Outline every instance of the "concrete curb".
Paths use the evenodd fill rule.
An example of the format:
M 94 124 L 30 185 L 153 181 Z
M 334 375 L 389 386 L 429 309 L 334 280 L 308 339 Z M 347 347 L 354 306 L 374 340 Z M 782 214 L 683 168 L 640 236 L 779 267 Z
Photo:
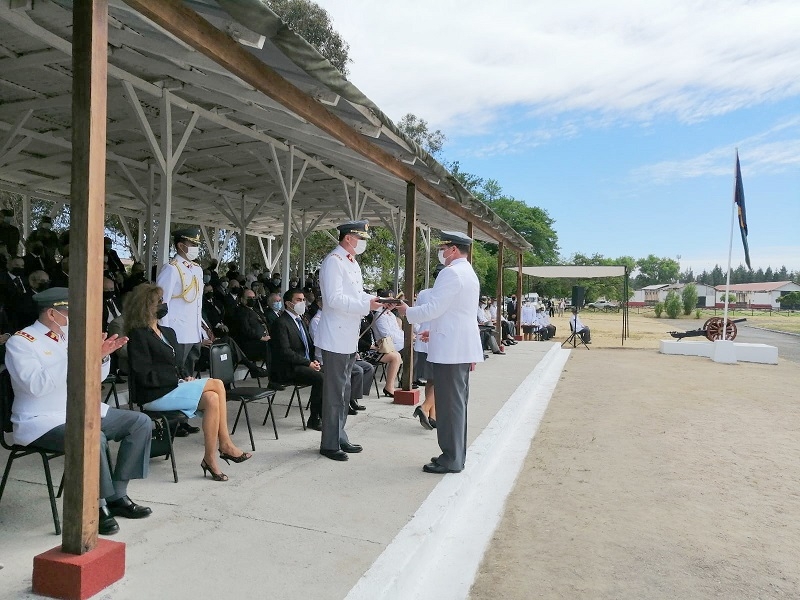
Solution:
M 410 520 L 346 596 L 347 600 L 461 599 L 467 596 L 491 537 L 503 513 L 505 503 L 529 450 L 530 443 L 537 430 L 570 352 L 554 343 L 543 359 L 528 376 L 469 448 L 467 469 L 463 473 L 445 475 Z
M 770 332 L 772 333 L 783 334 L 798 337 L 800 337 L 800 333 L 790 332 L 779 330 L 777 330 L 749 325 L 745 325 L 746 328 L 752 329 Z

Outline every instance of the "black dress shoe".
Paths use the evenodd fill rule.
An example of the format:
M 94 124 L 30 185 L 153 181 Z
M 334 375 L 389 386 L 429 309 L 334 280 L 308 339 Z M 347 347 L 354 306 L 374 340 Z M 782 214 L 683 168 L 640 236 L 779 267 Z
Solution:
M 352 444 L 347 442 L 340 443 L 341 450 L 347 453 L 360 453 L 363 449 L 361 445 L 356 444 Z
M 108 507 L 104 506 L 99 508 L 98 534 L 103 535 L 113 535 L 119 531 L 119 526 L 113 515 L 109 511 Z
M 351 406 L 349 406 L 348 409 L 348 415 L 357 415 L 358 413 L 358 411 Z
M 413 416 L 419 418 L 421 426 L 427 430 L 433 429 L 428 416 L 425 415 L 420 406 L 415 408 Z
M 259 367 L 249 368 L 249 375 L 254 378 L 266 378 L 269 374 L 267 370 Z
M 320 449 L 320 454 L 330 459 L 338 461 L 345 461 L 349 460 L 349 455 L 341 450 L 334 450 Z
M 432 428 L 435 429 L 437 428 L 436 420 L 434 418 L 430 418 L 429 416 L 428 420 Z
M 361 405 L 355 400 L 351 400 L 349 404 L 349 407 L 354 410 L 361 411 L 366 410 L 365 406 Z
M 436 462 L 432 462 L 423 466 L 423 471 L 427 473 L 440 474 L 455 473 L 459 473 L 461 470 L 452 470 L 445 467 Z
M 107 503 L 108 512 L 112 515 L 132 519 L 139 519 L 147 517 L 153 512 L 149 507 L 142 506 L 135 503 L 126 495 L 114 501 Z
M 192 426 L 187 422 L 183 422 L 178 425 L 179 430 L 185 431 L 188 434 L 192 434 L 200 432 L 200 427 Z
M 268 389 L 273 390 L 280 391 L 285 390 L 286 386 L 285 385 L 272 382 L 269 382 L 267 386 Z
M 322 431 L 322 426 L 320 417 L 315 417 L 311 416 L 307 423 L 307 427 L 313 430 Z

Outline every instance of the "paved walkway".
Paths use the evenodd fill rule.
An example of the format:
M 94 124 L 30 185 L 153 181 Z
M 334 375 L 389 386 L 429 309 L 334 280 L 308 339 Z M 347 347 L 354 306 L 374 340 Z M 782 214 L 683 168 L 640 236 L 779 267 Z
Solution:
M 253 459 L 240 465 L 223 465 L 231 480 L 225 484 L 204 480 L 199 466 L 202 451 L 200 435 L 177 440 L 177 457 L 180 483 L 173 484 L 168 462 L 154 459 L 148 480 L 131 483 L 132 498 L 153 508 L 155 514 L 143 521 L 120 520 L 122 531 L 111 539 L 127 543 L 127 576 L 98 597 L 110 598 L 228 598 L 268 596 L 275 598 L 344 598 L 408 522 L 443 477 L 423 474 L 420 467 L 439 451 L 434 432 L 425 431 L 412 416 L 413 409 L 373 397 L 366 402 L 369 410 L 349 419 L 348 431 L 352 440 L 365 446 L 365 451 L 343 464 L 324 459 L 317 453 L 319 433 L 302 430 L 296 407 L 286 420 L 277 407 L 279 440 L 273 440 L 271 427 L 261 427 L 265 407 L 251 407 L 257 450 Z M 15 463 L 5 498 L 0 505 L 0 578 L 0 598 L 30 598 L 31 557 L 61 543 L 53 532 L 40 463 L 35 456 Z M 468 442 L 474 441 L 553 345 L 549 343 L 523 343 L 509 349 L 506 357 L 492 357 L 472 375 Z M 247 431 L 237 429 L 236 439 L 244 449 Z M 279 392 L 277 402 L 286 404 L 290 392 Z M 62 463 L 59 459 L 54 477 L 59 478 Z

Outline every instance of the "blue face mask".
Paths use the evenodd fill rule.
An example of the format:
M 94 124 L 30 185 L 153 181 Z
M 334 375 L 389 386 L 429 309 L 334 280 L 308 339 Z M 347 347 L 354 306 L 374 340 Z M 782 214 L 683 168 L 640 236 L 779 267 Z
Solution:
M 273 302 L 271 306 L 272 306 L 273 310 L 277 312 L 281 310 L 283 306 L 282 302 L 278 301 L 274 302 Z

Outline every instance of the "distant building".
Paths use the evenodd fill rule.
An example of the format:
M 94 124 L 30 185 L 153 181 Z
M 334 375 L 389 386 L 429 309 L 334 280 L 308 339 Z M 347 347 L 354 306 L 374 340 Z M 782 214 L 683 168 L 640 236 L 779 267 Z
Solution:
M 779 282 L 771 282 L 751 283 L 730 285 L 730 293 L 736 294 L 736 305 L 751 308 L 780 308 L 779 299 L 783 295 L 800 290 L 800 285 L 790 281 L 783 281 Z M 724 306 L 725 285 L 720 285 L 716 288 L 716 307 Z
M 658 284 L 650 285 L 634 291 L 634 295 L 629 305 L 634 307 L 639 306 L 652 306 L 659 302 L 664 302 L 668 293 L 674 289 L 680 296 L 687 283 L 673 283 L 671 284 Z M 696 306 L 699 308 L 715 306 L 716 294 L 714 287 L 699 283 L 694 283 L 697 290 L 698 298 Z

